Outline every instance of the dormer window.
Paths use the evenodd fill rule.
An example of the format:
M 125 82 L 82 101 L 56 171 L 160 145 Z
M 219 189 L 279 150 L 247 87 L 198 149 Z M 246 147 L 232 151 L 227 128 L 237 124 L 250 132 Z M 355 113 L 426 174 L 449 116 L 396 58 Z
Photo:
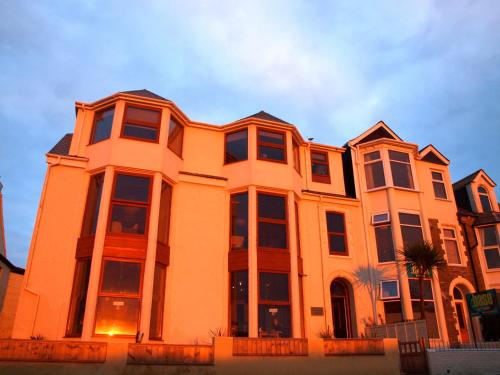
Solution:
M 112 107 L 96 112 L 94 116 L 94 121 L 91 138 L 90 145 L 110 138 L 114 114 L 114 107 Z
M 125 109 L 121 136 L 124 138 L 129 138 L 143 140 L 143 141 L 158 142 L 161 117 L 161 110 L 158 109 L 127 105 Z
M 482 186 L 481 185 L 478 189 L 479 198 L 480 200 L 483 212 L 492 212 L 492 208 L 487 190 Z
M 388 150 L 390 163 L 393 182 L 393 185 L 399 187 L 411 189 L 414 189 L 414 185 L 412 175 L 409 154 L 392 150 Z

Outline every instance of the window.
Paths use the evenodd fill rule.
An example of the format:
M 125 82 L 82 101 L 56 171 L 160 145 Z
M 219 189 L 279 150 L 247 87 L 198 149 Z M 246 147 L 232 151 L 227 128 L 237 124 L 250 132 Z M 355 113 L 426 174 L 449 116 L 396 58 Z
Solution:
M 299 174 L 300 174 L 300 150 L 298 142 L 294 139 L 292 139 L 293 157 L 293 163 L 294 167 Z
M 410 189 L 414 189 L 414 187 L 409 156 L 407 153 L 398 152 L 398 151 L 389 150 L 389 157 L 390 163 L 393 182 L 394 186 L 406 188 Z
M 96 230 L 102 192 L 103 183 L 104 179 L 104 175 L 103 173 L 96 175 L 91 177 L 87 197 L 86 205 L 83 222 L 81 235 L 86 236 L 95 235 Z
M 230 244 L 231 250 L 248 250 L 248 193 L 243 193 L 231 195 L 231 233 Z
M 138 328 L 138 322 L 140 309 L 142 268 L 142 262 L 122 261 L 104 259 L 102 268 L 101 281 L 99 291 L 96 311 L 95 334 L 100 335 L 136 335 Z
M 258 247 L 261 249 L 288 249 L 287 230 L 287 210 L 286 197 L 279 195 L 260 193 L 258 193 Z
M 261 129 L 257 129 L 257 135 L 258 159 L 263 160 L 279 162 L 286 162 L 286 136 L 284 132 L 280 132 Z
M 82 333 L 84 318 L 87 294 L 91 263 L 91 258 L 76 259 L 75 271 L 72 291 L 66 333 L 66 337 L 81 337 Z
M 399 217 L 404 247 L 410 246 L 416 244 L 424 242 L 423 235 L 419 215 L 415 214 L 403 213 L 399 213 Z
M 299 219 L 299 213 L 298 206 L 297 202 L 294 202 L 295 213 L 296 231 L 297 252 L 297 254 L 300 258 L 301 254 L 300 238 Z
M 374 227 L 375 233 L 377 250 L 378 258 L 379 263 L 395 261 L 395 253 L 393 241 L 392 230 L 390 223 L 384 225 L 378 225 Z
M 153 340 L 161 340 L 162 336 L 163 323 L 164 297 L 165 293 L 166 271 L 166 266 L 157 262 L 155 266 L 152 299 L 149 334 L 149 338 Z
M 448 229 L 444 228 L 443 231 L 444 242 L 447 258 L 448 264 L 461 264 L 461 262 L 458 245 L 455 230 L 451 228 Z
M 329 253 L 332 255 L 348 255 L 347 238 L 345 224 L 345 219 L 344 214 L 335 212 L 327 212 L 326 215 L 327 223 L 327 227 L 329 247 Z
M 169 233 L 171 210 L 172 188 L 169 184 L 162 180 L 162 184 L 160 200 L 160 207 L 158 225 L 158 230 L 157 241 L 162 244 L 168 246 L 169 244 Z
M 395 299 L 393 300 L 385 300 L 384 303 L 384 308 L 385 322 L 386 324 L 402 322 L 403 320 L 403 316 L 402 307 L 400 299 Z
M 482 229 L 482 234 L 483 248 L 487 266 L 488 269 L 493 269 L 500 268 L 500 264 L 499 241 L 496 226 L 488 226 L 483 228 Z
M 289 281 L 288 274 L 259 272 L 259 312 L 258 316 L 259 324 L 259 337 L 291 337 L 291 325 L 289 287 Z
M 90 144 L 93 144 L 109 138 L 111 133 L 114 114 L 114 107 L 96 112 L 94 116 L 94 121 Z
M 231 272 L 230 308 L 231 336 L 242 337 L 248 337 L 248 271 Z
M 383 164 L 382 159 L 381 161 L 380 151 L 374 151 L 364 155 L 364 162 L 365 174 L 367 189 L 372 189 L 385 186 L 385 178 Z
M 227 164 L 248 159 L 248 130 L 244 129 L 235 132 L 226 134 L 225 137 L 225 163 Z
M 390 216 L 388 212 L 384 212 L 386 213 L 377 214 L 373 214 L 372 219 L 372 224 L 376 225 L 377 224 L 381 224 L 390 222 Z
M 386 280 L 380 282 L 380 293 L 381 299 L 387 299 L 400 298 L 399 288 L 399 284 L 397 280 Z
M 184 127 L 180 124 L 171 116 L 169 127 L 168 144 L 168 148 L 180 158 L 182 158 L 183 143 L 183 139 Z
M 161 117 L 161 110 L 158 109 L 139 107 L 127 105 L 125 110 L 121 137 L 137 139 L 154 142 L 158 141 Z
M 447 195 L 444 182 L 443 175 L 441 172 L 432 171 L 431 173 L 434 192 L 436 198 L 443 199 L 447 199 Z
M 426 317 L 426 320 L 429 338 L 439 338 L 439 333 L 436 314 L 435 309 L 433 298 L 433 294 L 432 287 L 430 279 L 424 279 L 423 287 L 424 305 Z M 418 279 L 409 279 L 410 295 L 412 303 L 412 308 L 415 320 L 419 320 L 421 316 L 420 299 L 420 290 L 419 283 Z
M 492 212 L 492 207 L 489 198 L 487 190 L 483 187 L 482 186 L 478 188 L 478 192 L 482 208 L 483 212 Z
M 329 183 L 331 182 L 330 178 L 329 165 L 328 153 L 319 151 L 315 151 L 311 150 L 311 159 L 312 177 L 312 181 L 316 182 L 325 183 Z
M 144 235 L 146 230 L 150 192 L 150 178 L 140 176 L 121 174 L 116 174 L 115 183 L 111 203 L 111 212 L 109 224 L 109 232 L 116 234 L 129 234 Z

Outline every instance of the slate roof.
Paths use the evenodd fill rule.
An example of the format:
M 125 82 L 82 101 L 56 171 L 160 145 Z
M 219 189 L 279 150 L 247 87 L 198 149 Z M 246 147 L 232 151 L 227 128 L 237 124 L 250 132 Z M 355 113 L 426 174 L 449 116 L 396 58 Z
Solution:
M 52 154 L 61 155 L 69 155 L 69 151 L 72 139 L 73 134 L 71 133 L 67 133 L 69 134 L 64 135 L 57 143 L 48 153 Z
M 25 271 L 23 268 L 15 266 L 2 254 L 0 254 L 0 263 L 2 263 L 6 265 L 10 270 L 12 272 L 17 274 L 24 275 Z
M 138 96 L 145 97 L 147 98 L 161 100 L 170 102 L 170 100 L 160 96 L 146 89 L 142 89 L 140 90 L 122 91 L 120 93 Z
M 453 184 L 453 189 L 456 190 L 457 190 L 472 182 L 475 178 L 482 170 L 483 169 L 480 169 L 454 183 Z
M 250 116 L 241 119 L 237 121 L 240 121 L 246 119 L 255 118 L 263 120 L 272 121 L 281 123 L 289 125 L 291 124 L 287 122 L 268 113 L 264 111 L 260 111 L 260 112 L 254 114 Z

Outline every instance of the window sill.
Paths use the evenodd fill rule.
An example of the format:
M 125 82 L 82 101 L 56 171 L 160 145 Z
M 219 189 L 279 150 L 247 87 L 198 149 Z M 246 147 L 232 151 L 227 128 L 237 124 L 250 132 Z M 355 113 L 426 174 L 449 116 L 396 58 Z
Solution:
M 257 157 L 257 160 L 262 161 L 269 162 L 273 162 L 275 163 L 287 165 L 288 164 L 286 160 L 280 160 L 270 159 L 262 157 Z
M 394 261 L 379 262 L 376 264 L 380 266 L 393 265 L 397 263 L 394 259 Z
M 157 138 L 156 140 L 146 139 L 141 138 L 133 137 L 122 135 L 120 135 L 119 139 L 124 139 L 136 141 L 146 142 L 148 143 L 159 144 L 159 140 Z
M 487 268 L 486 267 L 485 272 L 489 273 L 500 272 L 500 267 L 498 268 Z
M 448 263 L 448 266 L 455 267 L 464 267 L 462 268 L 468 267 L 464 264 L 460 263 L 461 264 Z M 499 269 L 500 271 L 500 268 Z
M 453 201 L 449 199 L 441 198 L 439 198 L 435 197 L 435 200 L 446 202 L 454 203 L 453 202 Z
M 327 255 L 331 258 L 335 258 L 348 259 L 352 259 L 352 256 L 348 254 L 334 253 L 330 253 Z

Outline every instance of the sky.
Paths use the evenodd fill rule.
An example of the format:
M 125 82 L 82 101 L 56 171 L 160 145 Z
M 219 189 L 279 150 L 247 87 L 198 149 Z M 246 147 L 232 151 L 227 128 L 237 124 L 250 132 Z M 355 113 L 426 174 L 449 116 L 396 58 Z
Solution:
M 75 118 L 74 101 L 91 102 L 120 91 L 146 88 L 173 101 L 193 120 L 216 124 L 224 124 L 264 110 L 297 126 L 303 137 L 314 137 L 316 142 L 340 146 L 382 119 L 403 139 L 423 147 L 431 143 L 451 161 L 450 170 L 454 181 L 482 167 L 494 181 L 500 182 L 499 150 L 500 126 L 500 1 L 432 1 L 428 0 L 408 1 L 206 1 L 46 1 L 0 0 L 0 180 L 3 185 L 4 211 L 8 258 L 18 266 L 25 266 L 46 168 L 45 153 L 65 134 L 73 131 Z

